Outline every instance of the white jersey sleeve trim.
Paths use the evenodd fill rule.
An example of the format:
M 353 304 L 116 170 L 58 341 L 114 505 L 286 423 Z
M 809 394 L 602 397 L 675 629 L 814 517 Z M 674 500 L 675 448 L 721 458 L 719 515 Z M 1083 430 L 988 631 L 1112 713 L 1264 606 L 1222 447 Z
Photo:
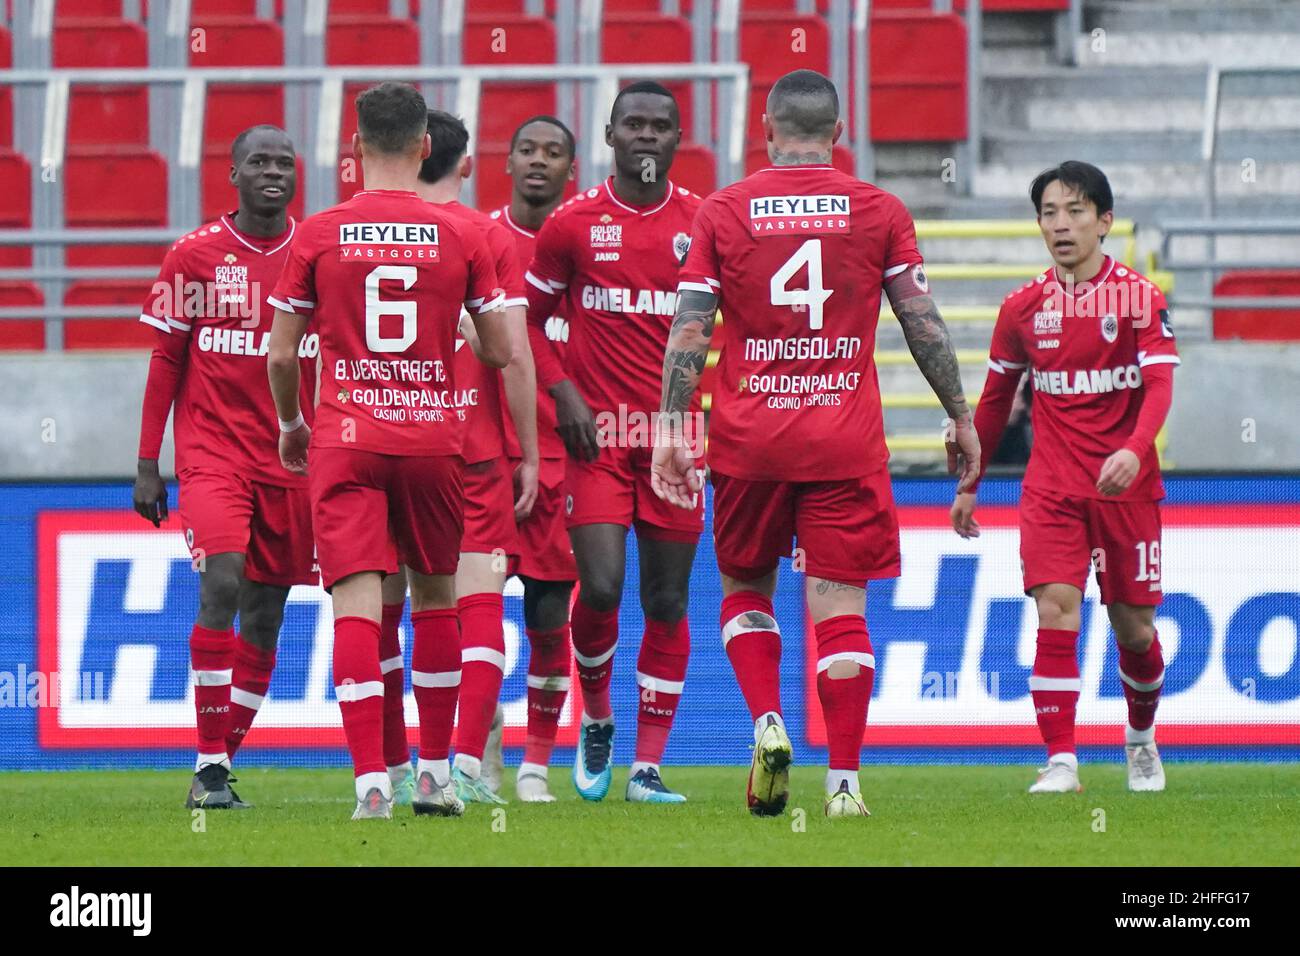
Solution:
M 527 307 L 527 297 L 514 297 L 505 299 L 504 306 L 505 308 L 518 307 Z
M 991 357 L 988 360 L 988 367 L 999 374 L 1005 374 L 1009 371 L 1018 370 L 1022 370 L 1026 367 L 1027 363 L 1017 363 L 1004 360 L 995 359 Z
M 678 291 L 694 291 L 715 294 L 720 287 L 714 280 L 706 280 L 706 283 L 701 283 L 684 280 L 678 283 Z
M 166 321 L 160 319 L 144 313 L 142 313 L 139 319 L 141 322 L 151 326 L 165 333 L 170 334 L 171 330 Z
M 479 315 L 500 309 L 505 307 L 505 297 L 504 293 L 500 293 L 493 298 L 485 301 L 484 299 L 466 300 L 466 306 L 475 309 Z
M 545 279 L 536 275 L 530 271 L 526 271 L 525 276 L 526 281 L 543 291 L 550 294 L 561 290 L 567 288 L 567 284 L 553 280 Z
M 294 307 L 291 303 L 292 300 L 288 301 L 282 300 L 272 296 L 268 296 L 267 302 L 275 308 L 286 313 L 296 314 L 299 310 Z
M 190 324 L 182 322 L 169 316 L 166 320 L 168 324 L 171 328 L 186 332 L 190 332 L 192 328 Z
M 1167 354 L 1148 355 L 1144 353 L 1139 353 L 1139 366 L 1144 367 L 1156 364 L 1171 364 L 1176 366 L 1181 364 L 1179 356 Z
M 890 278 L 907 270 L 912 264 L 910 263 L 904 263 L 889 267 L 883 272 L 883 278 Z

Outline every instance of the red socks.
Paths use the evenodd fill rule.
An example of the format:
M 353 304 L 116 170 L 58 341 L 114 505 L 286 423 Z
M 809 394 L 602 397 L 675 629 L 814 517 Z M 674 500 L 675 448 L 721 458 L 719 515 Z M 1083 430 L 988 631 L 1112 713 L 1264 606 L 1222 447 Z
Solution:
M 346 737 L 356 777 L 369 773 L 385 773 L 382 743 L 383 701 L 384 688 L 379 667 L 379 623 L 360 617 L 349 616 L 334 619 L 333 674 Z
M 830 770 L 856 771 L 859 766 L 860 754 L 874 677 L 874 659 L 865 620 L 860 615 L 841 615 L 824 620 L 814 627 L 818 646 L 817 688 L 827 730 Z M 847 678 L 831 678 L 828 673 L 832 666 L 841 660 L 858 664 L 858 675 Z
M 1119 647 L 1119 671 L 1128 708 L 1129 727 L 1134 731 L 1149 731 L 1153 726 L 1164 675 L 1164 663 L 1161 645 L 1157 633 L 1147 651 L 1141 654 Z
M 588 607 L 579 596 L 573 606 L 571 617 L 571 633 L 582 693 L 584 713 L 594 720 L 602 720 L 612 716 L 609 689 L 613 657 L 618 636 L 618 608 L 605 612 L 595 611 Z
M 640 693 L 635 761 L 658 765 L 661 760 L 683 688 L 689 653 L 689 632 L 687 619 L 683 618 L 672 624 L 647 619 L 637 664 L 637 681 Z
M 769 712 L 780 713 L 779 677 L 781 654 L 781 639 L 771 600 L 762 594 L 752 591 L 741 591 L 723 599 L 721 610 L 721 631 L 724 647 L 733 667 L 740 688 L 753 719 Z
M 404 706 L 404 662 L 399 635 L 400 623 L 405 607 L 404 603 L 383 605 L 379 644 L 380 666 L 384 688 L 383 725 L 383 747 L 385 764 L 390 767 L 397 767 L 410 761 L 410 747 L 407 739 Z
M 226 738 L 226 732 L 230 716 L 231 686 L 235 652 L 235 636 L 233 630 L 218 631 L 203 627 L 195 623 L 190 638 L 191 665 L 193 674 L 197 737 L 198 764 L 224 762 L 229 765 Z
M 233 675 L 230 691 L 230 709 L 226 737 L 226 752 L 232 758 L 243 742 L 262 704 L 270 682 L 276 659 L 275 650 L 263 650 L 243 640 L 236 640 L 235 645 Z
M 444 760 L 448 758 L 461 679 L 461 649 L 456 610 L 451 608 L 412 613 L 413 643 L 411 679 L 419 716 L 419 758 L 427 760 Z
M 1074 733 L 1076 708 L 1081 686 L 1076 647 L 1077 631 L 1043 628 L 1038 628 L 1036 654 L 1029 685 L 1041 734 L 1046 744 L 1049 758 L 1058 753 L 1073 753 L 1075 749 Z
M 456 752 L 481 760 L 501 688 L 505 663 L 505 651 L 503 631 L 503 597 L 496 593 L 477 593 L 460 598 L 458 602 L 460 629 L 462 679 L 459 696 L 459 721 L 456 740 Z
M 528 707 L 527 732 L 523 762 L 543 767 L 549 764 L 557 733 L 559 720 L 570 683 L 570 631 L 568 625 L 553 631 L 537 631 L 529 628 L 526 632 L 531 647 L 527 676 L 527 697 Z

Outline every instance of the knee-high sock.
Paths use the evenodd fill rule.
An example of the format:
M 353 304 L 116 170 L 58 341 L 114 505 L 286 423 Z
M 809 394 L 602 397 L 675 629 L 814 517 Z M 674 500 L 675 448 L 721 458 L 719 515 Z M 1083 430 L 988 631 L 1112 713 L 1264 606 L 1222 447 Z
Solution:
M 378 773 L 387 781 L 382 750 L 383 688 L 379 664 L 379 623 L 362 617 L 347 616 L 334 619 L 333 675 L 345 733 L 356 777 Z
M 404 707 L 404 660 L 399 636 L 400 622 L 406 605 L 402 603 L 383 605 L 380 629 L 380 664 L 384 688 L 384 716 L 383 742 L 385 764 L 390 767 L 397 767 L 410 761 L 410 747 L 407 740 Z
M 456 609 L 439 609 L 412 613 L 413 647 L 411 680 L 419 714 L 419 756 L 421 760 L 446 760 L 449 752 L 461 679 L 461 651 Z
M 456 753 L 481 760 L 502 684 L 505 661 L 503 627 L 503 597 L 497 593 L 476 593 L 458 599 L 461 640 L 461 663 L 462 679 L 459 697 L 459 718 L 456 739 Z
M 262 704 L 271 680 L 276 658 L 275 649 L 263 650 L 241 639 L 236 641 L 234 666 L 230 695 L 230 712 L 226 738 L 227 753 L 232 758 L 243 743 Z
M 606 612 L 592 610 L 584 602 L 580 594 L 572 609 L 571 629 L 574 652 L 582 694 L 584 712 L 593 719 L 601 720 L 611 716 L 609 686 L 614 653 L 618 636 L 618 608 Z
M 1059 629 L 1039 628 L 1036 654 L 1029 685 L 1039 728 L 1047 748 L 1049 758 L 1058 753 L 1073 753 L 1075 749 L 1074 733 L 1076 708 L 1081 685 L 1077 656 L 1077 631 Z
M 535 771 L 548 765 L 553 749 L 563 706 L 570 687 L 570 627 L 566 626 L 552 631 L 527 630 L 530 652 L 527 676 L 527 697 L 528 707 L 527 732 L 523 762 Z
M 817 688 L 827 730 L 829 769 L 833 771 L 855 771 L 859 768 L 860 754 L 874 678 L 874 659 L 865 620 L 861 615 L 841 615 L 824 620 L 814 627 L 818 646 Z M 858 665 L 857 676 L 833 679 L 828 673 L 832 666 L 844 660 Z
M 1164 675 L 1164 662 L 1161 644 L 1157 633 L 1147 651 L 1141 654 L 1119 647 L 1119 669 L 1129 713 L 1129 727 L 1139 736 L 1148 735 L 1153 726 Z
M 226 738 L 230 707 L 230 690 L 234 665 L 235 639 L 233 630 L 217 631 L 195 623 L 190 638 L 190 649 L 197 736 L 197 754 L 196 769 L 207 763 L 222 763 L 229 767 Z
M 781 639 L 771 600 L 755 591 L 739 591 L 725 598 L 722 603 L 720 618 L 722 639 L 752 719 L 769 712 L 780 713 L 779 677 L 781 654 Z
M 684 617 L 675 624 L 647 619 L 637 663 L 637 682 L 639 689 L 639 709 L 635 761 L 657 765 L 661 761 L 683 689 L 689 654 L 689 631 L 687 619 Z

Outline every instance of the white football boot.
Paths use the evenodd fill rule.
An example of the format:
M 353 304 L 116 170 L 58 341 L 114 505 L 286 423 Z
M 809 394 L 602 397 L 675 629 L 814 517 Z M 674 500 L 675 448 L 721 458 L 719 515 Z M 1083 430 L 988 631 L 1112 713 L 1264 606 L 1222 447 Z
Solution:
M 444 785 L 438 785 L 432 773 L 426 771 L 417 777 L 415 792 L 411 804 L 414 813 L 418 815 L 463 816 L 465 805 L 457 796 L 453 785 L 450 780 Z
M 842 781 L 838 790 L 833 794 L 828 794 L 825 805 L 825 817 L 867 817 L 871 815 L 864 803 L 861 794 L 852 792 L 847 781 Z
M 1158 792 L 1164 790 L 1166 782 L 1161 760 L 1155 742 L 1126 745 L 1127 769 L 1127 787 L 1130 792 Z
M 1074 754 L 1059 754 L 1049 759 L 1047 767 L 1040 769 L 1037 781 L 1028 789 L 1028 793 L 1077 793 L 1083 790 L 1078 778 L 1077 759 Z
M 525 770 L 522 766 L 516 780 L 516 798 L 522 802 L 533 803 L 548 803 L 556 801 L 556 797 L 550 793 L 547 776 L 543 773 L 532 770 Z
M 377 786 L 368 790 L 364 797 L 358 801 L 351 819 L 354 821 L 368 819 L 392 819 L 392 799 L 385 796 Z

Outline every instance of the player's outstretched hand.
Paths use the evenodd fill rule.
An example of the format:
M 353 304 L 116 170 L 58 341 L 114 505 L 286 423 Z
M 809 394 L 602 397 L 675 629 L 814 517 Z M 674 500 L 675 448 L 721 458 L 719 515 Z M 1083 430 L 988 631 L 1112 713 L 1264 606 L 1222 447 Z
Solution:
M 655 447 L 653 451 L 651 478 L 652 488 L 659 498 L 686 510 L 694 510 L 702 487 L 702 472 L 696 468 L 696 460 L 682 444 L 662 444 Z
M 515 499 L 514 509 L 516 522 L 521 522 L 529 516 L 536 502 L 538 491 L 538 464 L 522 460 L 514 471 L 513 476 Z
M 136 478 L 133 489 L 133 506 L 135 511 L 157 528 L 168 516 L 167 491 L 159 473 L 157 460 L 139 458 Z
M 1110 456 L 1104 463 L 1100 471 L 1096 486 L 1097 490 L 1107 496 L 1119 495 L 1130 486 L 1140 470 L 1140 461 L 1135 453 L 1127 449 L 1121 449 Z
M 947 455 L 948 473 L 959 477 L 957 488 L 959 495 L 968 491 L 978 482 L 981 460 L 981 449 L 979 439 L 971 418 L 968 414 L 961 419 L 951 420 L 947 423 L 944 436 Z
M 289 471 L 296 474 L 307 474 L 307 452 L 311 434 L 311 428 L 305 424 L 290 432 L 281 432 L 279 442 L 279 452 L 282 465 Z
M 959 536 L 965 539 L 976 538 L 980 536 L 980 528 L 974 517 L 976 495 L 972 493 L 958 493 L 951 508 L 950 515 L 954 529 Z
M 599 440 L 594 416 L 589 406 L 572 382 L 567 380 L 557 385 L 553 393 L 556 405 L 557 424 L 556 429 L 562 439 L 569 454 L 578 460 L 593 461 L 599 456 Z

